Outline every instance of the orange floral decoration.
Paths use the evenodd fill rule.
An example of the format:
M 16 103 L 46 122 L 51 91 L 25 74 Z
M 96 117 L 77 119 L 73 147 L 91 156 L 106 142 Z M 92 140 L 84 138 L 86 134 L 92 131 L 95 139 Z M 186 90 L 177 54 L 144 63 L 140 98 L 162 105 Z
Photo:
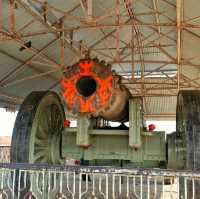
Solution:
M 105 67 L 108 67 L 104 65 L 101 65 L 101 63 L 98 63 L 93 60 L 89 59 L 84 59 L 86 60 L 80 60 L 78 63 L 71 66 L 66 69 L 65 78 L 62 79 L 61 83 L 63 87 L 64 91 L 63 95 L 66 102 L 67 106 L 68 109 L 75 113 L 94 113 L 101 109 L 102 108 L 108 103 L 110 98 L 112 94 L 113 76 L 111 70 Z M 79 93 L 76 86 L 78 81 L 84 77 L 89 77 L 96 81 L 96 89 L 94 93 L 87 97 L 84 96 Z

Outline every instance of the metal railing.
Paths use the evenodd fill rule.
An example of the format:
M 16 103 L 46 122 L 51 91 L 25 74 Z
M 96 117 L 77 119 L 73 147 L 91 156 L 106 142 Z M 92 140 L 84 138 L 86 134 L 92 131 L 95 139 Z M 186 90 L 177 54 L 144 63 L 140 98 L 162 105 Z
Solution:
M 198 199 L 200 196 L 197 189 L 200 183 L 200 172 L 183 171 L 175 172 L 176 171 L 153 169 L 155 170 L 132 169 L 104 167 L 90 167 L 68 166 L 52 166 L 37 164 L 0 164 L 0 198 L 16 199 L 27 198 L 49 199 L 54 198 L 64 199 L 65 198 L 75 199 L 88 198 L 122 199 L 128 198 L 139 199 L 149 199 L 172 198 L 176 199 L 180 198 L 189 199 L 191 198 Z
M 10 146 L 0 146 L 0 163 L 9 163 L 10 161 Z

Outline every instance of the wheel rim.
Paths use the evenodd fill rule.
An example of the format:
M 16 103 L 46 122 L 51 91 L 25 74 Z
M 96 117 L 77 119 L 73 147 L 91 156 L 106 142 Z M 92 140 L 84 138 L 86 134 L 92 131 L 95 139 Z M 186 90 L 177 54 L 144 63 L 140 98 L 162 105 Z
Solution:
M 185 141 L 183 142 L 186 142 L 186 125 L 184 115 L 184 103 L 182 94 L 179 94 L 178 97 L 177 105 L 176 114 L 177 112 L 176 117 L 176 131 L 178 134 L 178 136 L 183 137 L 181 138 Z
M 187 111 L 185 102 L 184 101 L 185 98 L 184 93 L 182 93 L 180 92 L 177 99 L 176 119 L 176 135 L 174 138 L 174 144 L 176 145 L 175 147 L 176 149 L 174 153 L 176 154 L 176 162 L 180 163 L 178 167 L 175 169 L 185 169 L 187 163 L 186 156 L 186 150 L 185 152 L 187 145 L 187 132 L 186 115 Z M 180 149 L 182 150 L 179 150 Z
M 177 134 L 179 138 L 181 138 L 182 142 L 182 146 L 185 150 L 183 151 L 184 155 L 183 156 L 183 160 L 184 164 L 182 169 L 185 169 L 194 170 L 200 167 L 200 163 L 199 159 L 200 155 L 198 148 L 199 142 L 199 131 L 198 127 L 200 122 L 200 115 L 199 117 L 200 109 L 200 101 L 199 103 L 200 96 L 200 92 L 198 91 L 180 91 L 179 96 L 178 94 L 177 109 Z M 188 189 L 187 190 L 187 197 L 191 199 L 194 193 L 196 197 L 200 195 L 200 186 L 199 182 L 194 182 L 194 186 L 190 180 L 188 180 L 187 185 Z M 186 194 L 184 187 L 184 183 L 183 179 L 180 179 L 180 186 L 179 184 L 180 190 L 179 189 L 180 193 L 179 192 L 180 197 L 186 197 L 185 192 Z
M 63 159 L 61 157 L 61 135 L 62 135 L 64 115 L 63 114 L 62 108 L 58 102 L 58 100 L 49 95 L 50 96 L 48 96 L 42 100 L 37 109 L 30 136 L 29 153 L 29 162 L 36 163 L 50 163 L 54 164 L 63 162 Z

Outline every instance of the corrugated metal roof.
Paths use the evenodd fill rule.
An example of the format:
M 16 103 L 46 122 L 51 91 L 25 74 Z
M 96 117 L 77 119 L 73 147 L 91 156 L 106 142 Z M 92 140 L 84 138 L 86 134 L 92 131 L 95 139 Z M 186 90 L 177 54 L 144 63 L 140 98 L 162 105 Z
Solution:
M 96 57 L 112 64 L 113 70 L 115 70 L 124 77 L 124 81 L 134 96 L 143 96 L 145 105 L 145 114 L 155 116 L 175 115 L 176 96 L 179 89 L 199 89 L 200 85 L 200 75 L 199 71 L 200 61 L 200 17 L 198 17 L 200 6 L 198 0 L 193 0 L 189 1 L 185 0 L 151 0 L 122 0 L 118 1 L 112 0 L 107 1 L 103 0 L 94 0 L 90 1 L 82 0 L 50 0 L 46 1 L 40 0 L 16 0 L 14 1 L 2 0 L 2 13 L 0 10 L 0 27 L 2 27 L 0 37 L 0 106 L 5 106 L 5 104 L 21 103 L 21 101 L 30 91 L 35 90 L 53 89 L 60 93 L 59 81 L 62 77 L 61 56 L 61 51 L 60 30 L 64 31 L 65 40 L 64 57 L 64 66 L 70 65 L 76 62 L 79 58 L 83 56 L 85 50 L 89 50 L 91 57 Z M 20 50 L 26 42 L 31 42 L 31 47 L 22 51 Z M 176 67 L 178 63 L 181 67 Z M 12 1 L 14 5 L 12 10 Z

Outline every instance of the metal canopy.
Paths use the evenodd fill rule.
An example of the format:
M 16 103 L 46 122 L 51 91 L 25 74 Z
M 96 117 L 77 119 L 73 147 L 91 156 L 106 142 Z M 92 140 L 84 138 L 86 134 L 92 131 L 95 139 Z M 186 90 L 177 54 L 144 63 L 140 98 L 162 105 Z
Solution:
M 34 90 L 47 90 L 52 89 L 57 91 L 61 95 L 62 91 L 59 84 L 64 68 L 74 63 L 89 52 L 91 57 L 97 57 L 111 64 L 113 69 L 119 74 L 123 76 L 123 81 L 130 90 L 133 96 L 140 96 L 144 97 L 144 105 L 146 117 L 164 119 L 174 118 L 175 114 L 176 97 L 179 90 L 184 89 L 199 89 L 200 85 L 200 75 L 199 71 L 200 59 L 200 18 L 199 14 L 200 4 L 198 0 L 106 0 L 50 0 L 46 1 L 42 0 L 0 0 L 0 107 L 14 107 L 19 105 L 27 94 Z

